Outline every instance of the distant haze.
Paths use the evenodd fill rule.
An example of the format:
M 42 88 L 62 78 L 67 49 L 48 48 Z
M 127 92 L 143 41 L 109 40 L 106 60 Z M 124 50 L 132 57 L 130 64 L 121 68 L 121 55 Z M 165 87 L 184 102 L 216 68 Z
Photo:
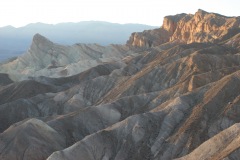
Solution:
M 39 33 L 47 38 L 52 41 L 60 44 L 71 45 L 77 43 L 96 43 L 101 45 L 118 44 L 125 44 L 132 32 L 137 32 L 149 29 L 158 28 L 156 27 L 138 24 L 123 24 L 125 25 L 120 24 L 104 22 L 96 21 L 84 21 L 86 22 L 72 23 L 63 23 L 55 25 L 46 24 L 42 23 L 38 23 L 30 24 L 24 27 L 16 28 L 9 26 L 0 28 L 0 60 L 8 58 L 13 56 L 18 55 L 26 51 L 30 45 L 33 37 L 36 33 Z
M 135 23 L 152 25 L 157 26 L 161 26 L 162 24 L 163 17 L 169 15 L 174 15 L 180 13 L 194 13 L 198 9 L 202 9 L 204 10 L 222 14 L 228 16 L 239 16 L 239 12 L 240 0 L 166 0 L 102 0 L 40 0 L 1 0 L 0 5 L 0 27 L 10 25 L 17 27 L 23 26 L 32 23 L 41 22 L 51 24 L 55 24 L 65 22 L 74 22 L 95 20 L 98 21 L 104 21 L 124 24 L 127 23 Z

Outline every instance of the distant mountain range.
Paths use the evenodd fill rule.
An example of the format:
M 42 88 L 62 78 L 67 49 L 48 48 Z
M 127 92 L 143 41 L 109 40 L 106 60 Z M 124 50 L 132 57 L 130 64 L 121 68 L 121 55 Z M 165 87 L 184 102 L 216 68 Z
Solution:
M 0 28 L 0 61 L 4 59 L 18 55 L 26 51 L 30 45 L 33 36 L 37 33 L 47 37 L 51 40 L 58 43 L 66 45 L 71 45 L 77 43 L 96 43 L 101 45 L 116 44 L 125 44 L 131 33 L 155 28 L 157 27 L 139 24 L 121 24 L 113 23 L 98 21 L 83 21 L 85 22 L 73 23 L 62 23 L 54 25 L 50 24 L 38 23 L 34 23 L 23 27 L 17 28 L 10 26 Z

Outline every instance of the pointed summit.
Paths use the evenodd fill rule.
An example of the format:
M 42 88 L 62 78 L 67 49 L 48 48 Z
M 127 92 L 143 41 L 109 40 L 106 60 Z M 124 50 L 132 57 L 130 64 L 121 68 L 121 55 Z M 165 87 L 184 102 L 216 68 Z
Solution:
M 42 43 L 52 43 L 50 44 L 54 43 L 50 41 L 50 40 L 43 36 L 38 33 L 34 35 L 33 38 L 33 42 L 37 44 Z
M 45 52 L 51 48 L 54 44 L 54 43 L 50 41 L 50 40 L 43 36 L 38 33 L 34 35 L 31 46 L 31 48 L 30 46 L 31 50 L 35 52 L 40 49 L 41 50 Z
M 204 14 L 209 13 L 201 9 L 197 9 L 199 10 L 195 13 L 200 13 Z
M 205 15 L 208 14 L 209 14 L 209 13 L 201 9 L 197 9 L 199 10 L 195 13 L 194 17 L 196 22 L 198 22 L 204 19 Z

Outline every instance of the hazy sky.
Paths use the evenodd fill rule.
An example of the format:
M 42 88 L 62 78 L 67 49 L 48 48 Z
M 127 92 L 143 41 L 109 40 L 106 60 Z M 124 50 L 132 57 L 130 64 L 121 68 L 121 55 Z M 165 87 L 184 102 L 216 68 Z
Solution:
M 167 15 L 174 15 L 180 13 L 195 13 L 200 8 L 210 12 L 214 12 L 229 16 L 240 16 L 240 0 L 1 0 L 0 5 L 0 27 L 2 26 L 11 25 L 17 27 L 23 26 L 30 23 L 40 22 L 52 24 L 63 22 L 74 22 L 94 20 L 105 21 L 119 23 L 138 23 L 158 26 L 162 25 L 163 17 Z

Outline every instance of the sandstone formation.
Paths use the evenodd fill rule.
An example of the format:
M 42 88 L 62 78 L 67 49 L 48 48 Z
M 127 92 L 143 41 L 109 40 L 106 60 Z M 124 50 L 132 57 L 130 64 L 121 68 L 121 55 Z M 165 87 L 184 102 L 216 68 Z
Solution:
M 179 40 L 186 43 L 190 43 L 197 42 L 201 43 L 208 42 L 218 42 L 229 38 L 236 34 L 240 32 L 240 17 L 228 17 L 221 15 L 213 13 L 209 13 L 200 9 L 193 15 L 191 14 L 181 14 L 173 16 L 165 16 L 162 27 L 158 29 L 152 30 L 148 30 L 141 32 L 133 33 L 128 41 L 128 45 L 133 46 L 148 47 L 155 46 L 171 41 Z
M 9 160 L 40 160 L 44 159 L 51 160 L 106 160 L 110 159 L 121 160 L 189 160 L 196 159 L 207 160 L 211 159 L 238 160 L 240 155 L 239 135 L 240 131 L 240 61 L 239 32 L 223 33 L 220 27 L 214 28 L 208 28 L 209 34 L 217 36 L 214 40 L 210 37 L 206 40 L 199 37 L 190 36 L 186 39 L 175 38 L 171 41 L 179 27 L 180 21 L 183 27 L 194 17 L 200 17 L 198 20 L 205 24 L 211 21 L 215 22 L 221 17 L 229 21 L 229 28 L 231 28 L 232 20 L 238 18 L 230 18 L 199 10 L 194 16 L 183 14 L 175 16 L 169 16 L 165 18 L 163 27 L 151 33 L 165 31 L 160 36 L 173 34 L 164 42 L 153 33 L 155 43 L 141 45 L 145 40 L 141 42 L 136 39 L 136 45 L 129 43 L 125 46 L 111 46 L 105 47 L 81 44 L 81 50 L 76 50 L 80 45 L 70 46 L 60 46 L 39 35 L 35 36 L 28 52 L 15 60 L 2 64 L 0 70 L 5 73 L 0 75 L 0 159 Z M 61 70 L 61 65 L 73 66 L 70 76 L 57 74 L 58 69 Z M 98 61 L 97 63 L 84 69 L 78 69 L 76 64 L 85 61 Z M 31 66 L 35 65 L 37 75 L 30 75 L 24 72 L 34 73 Z M 49 65 L 51 55 L 56 63 Z M 50 69 L 54 69 L 55 75 L 50 77 Z M 142 33 L 148 39 L 149 30 Z M 49 52 L 50 48 L 59 52 Z M 25 77 L 26 80 L 21 81 L 19 77 Z M 189 21 L 185 21 L 186 17 L 190 17 Z M 72 55 L 66 58 L 62 55 Z M 41 54 L 49 58 L 44 59 Z M 76 52 L 71 52 L 74 47 Z M 19 75 L 15 73 L 17 68 Z M 212 20 L 207 19 L 212 16 Z M 142 38 L 140 33 L 138 38 Z M 103 61 L 104 57 L 108 60 Z

